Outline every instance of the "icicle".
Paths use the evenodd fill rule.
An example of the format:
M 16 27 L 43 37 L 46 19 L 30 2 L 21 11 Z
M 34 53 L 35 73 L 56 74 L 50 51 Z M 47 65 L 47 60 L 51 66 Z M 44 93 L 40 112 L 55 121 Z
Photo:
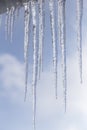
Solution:
M 29 27 L 30 13 L 30 2 L 26 3 L 24 5 L 25 12 L 24 17 L 24 54 L 25 68 L 25 101 L 26 99 L 27 89 L 28 75 L 28 56 L 29 42 Z
M 63 81 L 64 93 L 65 97 L 64 95 L 65 99 L 64 97 L 65 105 L 65 112 L 66 110 L 66 98 L 67 88 L 66 81 L 67 83 L 66 78 L 66 51 L 65 38 L 65 0 L 58 0 L 58 6 L 60 14 L 59 12 L 60 25 L 62 26 L 59 26 L 59 30 L 61 30 L 60 33 L 60 42 L 62 57 L 62 77 Z
M 20 7 L 19 4 L 16 10 L 16 16 L 14 17 L 18 18 L 20 13 Z
M 9 9 L 8 20 L 8 36 L 11 36 L 11 9 Z
M 60 16 L 61 18 L 60 11 L 60 7 L 59 2 L 61 1 L 58 0 L 58 40 L 60 45 L 60 39 L 61 35 L 60 37 L 61 31 L 61 20 Z
M 9 9 L 7 7 L 6 18 L 5 23 L 5 27 L 6 39 L 7 41 L 8 36 L 8 32 L 9 28 L 8 30 L 9 26 Z
M 45 30 L 45 0 L 42 0 L 43 4 L 42 10 L 43 12 L 43 44 L 44 42 Z M 43 46 L 44 48 L 44 45 Z
M 80 72 L 80 80 L 82 84 L 82 21 L 83 7 L 83 0 L 77 0 L 77 35 L 78 47 L 79 61 L 79 66 L 80 70 L 79 68 Z
M 54 70 L 55 84 L 55 89 L 56 91 L 55 90 L 56 94 L 55 93 L 57 99 L 57 48 L 55 34 L 55 26 L 54 13 L 54 1 L 53 0 L 49 0 L 50 16 L 51 30 L 52 34 L 52 38 L 53 50 L 53 62 Z
M 54 18 L 55 26 L 55 30 L 56 42 L 57 45 L 58 41 L 58 37 L 57 39 L 58 35 L 57 37 L 58 32 L 57 34 L 58 27 L 57 22 L 58 17 L 57 16 L 57 8 L 58 10 L 57 5 L 57 0 L 54 0 L 54 7 L 55 7 L 54 11 L 54 15 L 55 19 Z
M 5 25 L 6 39 L 7 39 L 9 35 L 10 37 L 11 43 L 12 41 L 13 29 L 14 21 L 14 15 L 15 7 L 13 7 L 15 6 L 11 7 L 11 9 L 7 8 L 6 17 Z
M 34 48 L 33 57 L 33 63 L 34 61 L 33 66 L 33 79 L 32 83 L 33 89 L 33 129 L 35 130 L 35 126 L 36 114 L 36 92 L 37 78 L 38 64 L 38 50 L 37 52 L 38 49 L 36 39 L 36 35 L 37 37 L 36 33 L 37 31 L 36 30 L 36 25 L 37 27 L 36 22 L 36 2 L 32 0 L 31 2 L 32 10 L 32 14 L 33 28 L 33 44 Z
M 11 9 L 11 35 L 10 33 L 11 37 L 11 41 L 12 43 L 13 36 L 13 32 L 14 20 L 14 13 L 15 9 L 14 5 Z
M 39 52 L 38 57 L 38 69 L 39 73 L 38 71 L 39 75 L 39 79 L 40 77 L 40 71 L 43 70 L 43 66 L 42 68 L 43 64 L 43 48 L 44 34 L 44 29 L 43 16 L 44 15 L 43 12 L 43 0 L 39 0 L 39 50 L 38 54 Z

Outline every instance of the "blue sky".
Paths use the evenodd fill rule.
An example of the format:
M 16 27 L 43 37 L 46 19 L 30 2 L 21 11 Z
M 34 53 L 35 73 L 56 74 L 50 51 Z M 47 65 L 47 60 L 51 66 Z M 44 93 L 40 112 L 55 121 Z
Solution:
M 83 45 L 83 83 L 81 86 L 79 77 L 78 56 L 77 51 L 76 28 L 76 7 L 75 0 L 71 1 L 67 0 L 66 5 L 66 13 L 67 11 L 66 18 L 66 29 L 67 58 L 67 111 L 68 112 L 64 113 L 63 90 L 62 86 L 61 65 L 61 60 L 59 60 L 58 65 L 58 100 L 55 99 L 55 91 L 53 77 L 52 58 L 51 60 L 52 55 L 52 51 L 50 46 L 51 42 L 50 37 L 50 31 L 49 26 L 47 23 L 46 27 L 44 59 L 44 71 L 41 76 L 41 80 L 38 82 L 37 91 L 37 109 L 36 126 L 37 130 L 87 130 L 87 103 L 86 105 L 87 99 L 87 47 L 86 43 L 87 39 L 87 12 L 87 1 L 85 0 L 84 1 L 83 29 L 82 31 L 83 33 L 83 41 L 82 39 Z M 9 43 L 9 39 L 8 41 L 5 40 L 5 36 L 4 15 L 3 17 L 2 24 L 0 30 L 0 130 L 31 130 L 32 128 L 32 87 L 31 83 L 32 73 L 31 74 L 32 62 L 31 58 L 32 52 L 30 48 L 29 63 L 29 78 L 27 100 L 28 101 L 24 102 L 24 70 L 23 47 L 23 25 L 24 27 L 23 18 L 23 12 L 22 12 L 17 20 L 15 24 L 13 40 L 13 43 Z M 46 18 L 46 23 L 49 18 L 48 15 L 48 10 L 46 10 Z M 50 48 L 48 52 L 48 50 L 49 46 Z

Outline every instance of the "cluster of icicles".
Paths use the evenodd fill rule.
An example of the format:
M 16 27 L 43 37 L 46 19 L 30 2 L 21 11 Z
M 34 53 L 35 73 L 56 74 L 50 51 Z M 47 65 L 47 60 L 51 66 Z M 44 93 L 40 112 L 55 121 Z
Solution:
M 24 8 L 24 51 L 25 69 L 26 73 L 25 74 L 25 100 L 26 98 L 27 91 L 28 75 L 28 59 L 29 41 L 29 36 L 31 25 L 32 25 L 33 36 L 33 77 L 32 81 L 33 93 L 33 129 L 35 129 L 36 108 L 36 90 L 38 74 L 40 77 L 40 74 L 43 68 L 43 44 L 44 40 L 45 18 L 45 0 L 41 0 L 35 1 L 36 0 L 31 0 L 27 2 L 26 2 L 23 4 Z M 58 42 L 56 37 L 58 34 L 58 36 L 59 44 L 61 48 L 62 62 L 62 80 L 64 89 L 64 93 L 65 111 L 66 109 L 66 96 L 67 90 L 66 66 L 66 42 L 65 17 L 65 10 L 66 0 L 48 0 L 49 5 L 50 21 L 51 33 L 52 39 L 53 57 L 54 78 L 55 84 L 55 95 L 57 99 L 57 52 L 57 44 Z M 82 24 L 83 0 L 76 0 L 77 6 L 77 31 L 78 49 L 79 61 L 80 75 L 81 83 L 82 81 L 82 33 L 81 35 Z M 7 36 L 8 36 L 10 32 L 11 39 L 12 41 L 13 28 L 14 22 L 15 8 L 14 6 L 9 9 L 10 8 L 7 8 L 6 19 L 6 28 Z M 39 32 L 39 42 L 37 42 L 37 29 Z M 39 26 L 37 26 L 37 12 L 38 14 L 38 18 Z M 58 33 L 57 35 L 56 26 L 57 25 L 58 25 Z M 58 13 L 57 11 L 56 13 L 55 7 L 56 5 Z M 58 23 L 59 24 L 56 24 L 56 20 Z M 31 23 L 31 18 L 32 20 L 32 24 Z

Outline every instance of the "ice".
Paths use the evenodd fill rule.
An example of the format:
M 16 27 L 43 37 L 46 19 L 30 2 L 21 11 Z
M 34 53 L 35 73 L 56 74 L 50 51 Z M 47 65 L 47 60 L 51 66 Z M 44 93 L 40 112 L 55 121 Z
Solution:
M 55 21 L 54 17 L 55 19 L 54 14 L 54 1 L 53 0 L 49 0 L 50 16 L 51 30 L 52 37 L 52 41 L 53 53 L 53 62 L 54 72 L 55 86 L 55 93 L 57 99 L 57 45 L 56 41 L 55 28 Z
M 13 32 L 14 22 L 14 18 L 15 8 L 14 5 L 11 9 L 11 26 L 10 30 L 11 28 L 10 33 L 11 37 L 10 35 L 11 41 L 12 43 L 13 36 Z
M 61 28 L 61 20 L 60 7 L 59 0 L 58 1 L 58 40 L 60 45 L 60 40 Z
M 61 49 L 62 70 L 62 80 L 64 91 L 64 98 L 65 110 L 66 112 L 67 98 L 67 81 L 66 62 L 66 39 L 65 12 L 65 6 L 66 0 L 47 0 L 49 1 L 43 0 L 26 0 L 20 1 L 18 0 L 17 2 L 13 1 L 9 4 L 6 4 L 6 10 L 3 11 L 3 8 L 2 10 L 3 12 L 6 11 L 6 19 L 5 24 L 6 40 L 9 36 L 10 37 L 12 42 L 14 22 L 17 18 L 19 15 L 20 7 L 24 7 L 24 51 L 25 71 L 25 100 L 26 98 L 27 93 L 28 75 L 28 53 L 29 49 L 32 49 L 29 46 L 29 39 L 30 37 L 31 43 L 33 40 L 33 46 L 32 44 L 33 50 L 34 51 L 30 51 L 33 53 L 33 76 L 32 80 L 33 96 L 33 129 L 35 129 L 36 117 L 36 96 L 37 80 L 38 73 L 40 78 L 40 74 L 43 69 L 43 58 L 44 44 L 49 44 L 44 42 L 45 31 L 46 27 L 49 27 L 49 23 L 45 17 L 48 17 L 48 13 L 47 11 L 48 5 L 44 5 L 49 3 L 50 15 L 50 20 L 51 36 L 52 40 L 53 56 L 53 62 L 54 76 L 55 94 L 57 99 L 57 44 L 58 42 Z M 80 80 L 82 84 L 82 25 L 83 5 L 83 0 L 76 0 L 77 8 L 77 36 L 78 50 L 79 60 Z M 31 38 L 30 36 L 29 38 L 30 31 L 31 29 Z M 0 24 L 1 22 L 1 14 L 0 16 Z M 45 21 L 47 25 L 45 28 Z M 58 8 L 56 7 L 57 5 L 58 3 Z M 12 4 L 15 3 L 15 6 Z M 32 22 L 29 21 L 31 20 Z M 38 43 L 37 41 L 38 38 Z M 30 24 L 31 22 L 31 26 Z M 38 28 L 38 32 L 37 30 Z M 57 30 L 58 28 L 58 32 Z
M 59 17 L 60 21 L 59 19 L 60 23 L 59 29 L 60 31 L 60 42 L 59 40 L 61 48 L 62 60 L 62 79 L 64 90 L 64 95 L 65 109 L 66 112 L 66 98 L 67 90 L 67 86 L 66 82 L 67 84 L 66 75 L 66 44 L 65 37 L 66 39 L 65 25 L 65 0 L 59 0 L 58 2 L 58 6 L 59 10 L 58 8 L 59 12 Z
M 35 126 L 36 116 L 36 90 L 37 80 L 38 66 L 38 49 L 37 40 L 35 39 L 37 39 L 36 35 L 37 37 L 37 33 L 36 26 L 37 26 L 36 21 L 36 10 L 35 1 L 32 0 L 31 2 L 32 10 L 32 15 L 33 29 L 33 79 L 32 83 L 33 91 L 33 129 L 35 130 Z
M 83 7 L 83 0 L 77 0 L 77 36 L 78 48 L 79 62 L 80 78 L 80 82 L 82 83 L 82 21 Z
M 24 54 L 25 68 L 25 101 L 26 99 L 27 90 L 28 76 L 28 57 L 29 43 L 29 31 L 30 25 L 29 27 L 30 19 L 30 2 L 28 2 L 24 4 L 25 13 L 24 14 Z
M 8 30 L 9 26 L 9 9 L 7 8 L 6 16 L 5 20 L 6 18 L 5 23 L 5 27 L 6 39 L 8 38 L 8 32 L 9 28 Z
M 14 16 L 14 7 L 11 7 L 11 9 L 7 8 L 6 16 L 5 27 L 6 38 L 7 40 L 9 36 L 12 43 L 12 40 L 13 30 Z
M 43 5 L 43 0 L 39 0 L 38 2 L 39 12 L 39 45 L 38 58 L 38 69 L 39 79 L 40 77 L 41 70 L 43 70 L 43 49 L 44 35 L 44 18 Z

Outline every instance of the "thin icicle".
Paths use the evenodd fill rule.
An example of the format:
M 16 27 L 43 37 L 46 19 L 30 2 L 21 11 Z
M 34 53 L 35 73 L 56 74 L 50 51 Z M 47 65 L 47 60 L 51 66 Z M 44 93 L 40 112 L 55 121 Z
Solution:
M 11 31 L 10 29 L 11 33 L 10 31 L 11 35 L 10 33 L 11 37 L 11 41 L 12 43 L 13 36 L 13 32 L 14 20 L 14 13 L 15 9 L 14 5 L 11 9 Z
M 61 1 L 58 0 L 58 40 L 60 45 L 60 38 L 61 36 L 60 37 L 61 33 L 61 19 L 60 10 L 60 6 L 59 2 Z
M 62 77 L 64 90 L 64 94 L 65 108 L 65 112 L 66 110 L 66 100 L 67 88 L 66 81 L 67 83 L 66 78 L 66 47 L 65 43 L 66 45 L 65 40 L 65 0 L 59 0 L 58 3 L 59 13 L 60 11 L 59 15 L 60 23 L 61 26 L 58 26 L 61 28 L 58 30 L 62 30 L 60 32 L 60 42 L 62 57 Z
M 43 13 L 43 44 L 44 42 L 45 30 L 45 2 L 47 1 L 43 0 L 43 5 L 42 9 Z M 44 45 L 43 46 L 44 48 Z
M 56 39 L 55 34 L 56 36 L 55 31 L 55 25 L 54 12 L 54 1 L 53 0 L 49 0 L 50 16 L 51 30 L 52 35 L 52 39 L 53 51 L 53 62 L 54 70 L 55 84 L 55 93 L 57 99 L 57 50 Z
M 6 35 L 5 33 L 6 37 L 6 41 L 8 37 L 8 32 L 9 28 L 8 30 L 9 26 L 9 9 L 7 8 L 6 16 L 5 23 L 5 31 Z
M 55 26 L 55 30 L 56 42 L 57 45 L 58 41 L 58 35 L 57 37 L 58 31 L 57 33 L 58 29 L 57 20 L 58 19 L 57 15 L 58 11 L 57 13 L 58 8 L 57 4 L 57 0 L 54 0 L 54 7 L 55 7 L 54 11 L 54 15 L 55 19 L 54 17 Z
M 35 130 L 36 114 L 36 92 L 37 78 L 38 64 L 38 50 L 37 52 L 38 49 L 36 39 L 37 39 L 36 35 L 37 37 L 36 32 L 37 32 L 36 29 L 37 24 L 36 23 L 36 2 L 32 0 L 31 2 L 32 10 L 32 14 L 33 28 L 33 44 L 34 48 L 33 55 L 33 63 L 34 61 L 33 66 L 33 79 L 32 83 L 33 89 L 33 129 Z
M 16 18 L 18 18 L 20 13 L 20 5 L 19 5 L 16 10 Z
M 38 57 L 38 69 L 39 73 L 38 71 L 39 77 L 40 79 L 40 71 L 43 70 L 43 66 L 42 68 L 43 64 L 43 48 L 44 34 L 44 29 L 43 16 L 43 0 L 39 0 L 38 3 L 39 1 L 38 5 L 39 3 L 39 50 L 38 54 L 39 52 Z
M 83 0 L 77 0 L 77 36 L 78 48 L 79 62 L 80 78 L 80 82 L 82 83 L 82 21 L 83 7 Z
M 11 36 L 11 9 L 9 9 L 8 20 L 8 36 Z
M 25 68 L 25 99 L 23 100 L 26 100 L 27 89 L 28 77 L 28 56 L 29 42 L 29 27 L 30 13 L 30 2 L 26 3 L 24 5 L 25 12 L 24 13 L 24 54 Z

